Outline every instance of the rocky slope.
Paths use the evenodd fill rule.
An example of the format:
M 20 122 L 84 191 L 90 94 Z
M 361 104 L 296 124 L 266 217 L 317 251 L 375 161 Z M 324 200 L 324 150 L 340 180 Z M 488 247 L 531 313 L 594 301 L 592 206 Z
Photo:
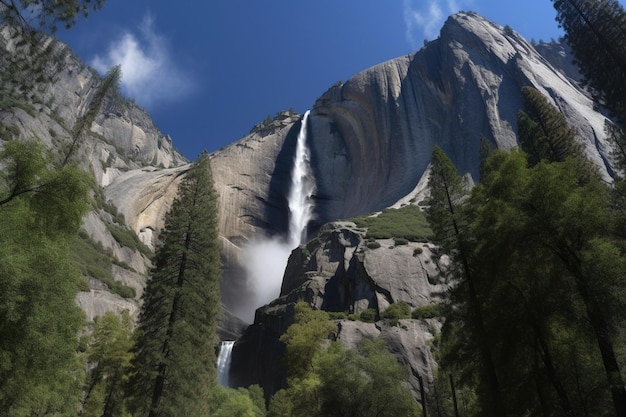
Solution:
M 268 395 L 284 385 L 285 372 L 280 355 L 284 349 L 278 339 L 292 322 L 293 306 L 297 301 L 305 301 L 315 308 L 333 312 L 345 312 L 355 317 L 367 309 L 374 309 L 377 321 L 373 323 L 344 319 L 336 321 L 337 330 L 332 337 L 349 348 L 355 347 L 362 338 L 379 338 L 385 340 L 391 349 L 411 371 L 410 381 L 415 393 L 419 392 L 418 375 L 428 381 L 432 381 L 434 361 L 429 343 L 439 328 L 437 320 L 402 320 L 398 323 L 382 319 L 384 311 L 393 303 L 404 302 L 413 308 L 432 304 L 440 301 L 439 296 L 448 286 L 439 273 L 438 267 L 432 260 L 431 244 L 411 242 L 405 245 L 395 245 L 393 239 L 365 240 L 365 230 L 357 229 L 353 222 L 326 224 L 316 238 L 294 250 L 290 256 L 279 298 L 270 304 L 257 310 L 255 322 L 235 345 L 230 377 L 233 384 L 245 386 L 254 383 L 261 383 Z
M 96 196 L 93 211 L 85 217 L 83 225 L 86 240 L 95 246 L 100 241 L 100 252 L 105 252 L 118 265 L 111 265 L 111 274 L 114 280 L 134 289 L 137 295 L 133 298 L 124 298 L 111 292 L 109 286 L 94 277 L 88 278 L 89 291 L 80 292 L 76 302 L 85 310 L 88 320 L 107 311 L 120 311 L 125 309 L 136 313 L 150 263 L 145 253 L 124 245 L 120 236 L 115 237 L 111 229 L 126 230 L 130 228 L 139 232 L 146 222 L 155 228 L 162 225 L 163 210 L 153 210 L 152 219 L 147 221 L 139 219 L 138 213 L 130 213 L 123 219 L 114 208 L 130 196 L 129 190 L 122 190 L 114 206 L 108 200 L 118 196 L 113 192 L 107 196 L 107 189 L 119 190 L 118 182 L 138 172 L 149 178 L 166 169 L 186 163 L 186 159 L 174 148 L 171 138 L 160 133 L 146 112 L 128 100 L 109 96 L 87 134 L 83 135 L 76 157 L 84 168 L 91 172 L 97 184 L 104 191 L 103 196 Z M 51 50 L 46 63 L 48 77 L 43 77 L 28 90 L 15 87 L 22 83 L 20 71 L 11 71 L 11 62 L 23 52 L 16 52 L 15 40 L 5 28 L 0 34 L 2 81 L 0 92 L 0 124 L 5 132 L 0 141 L 0 149 L 4 140 L 13 138 L 23 140 L 37 138 L 56 154 L 70 141 L 70 133 L 77 120 L 86 110 L 101 82 L 100 76 L 80 62 L 67 47 L 51 39 L 45 42 Z M 166 190 L 156 179 L 151 183 L 161 190 Z M 148 198 L 158 200 L 162 191 L 158 191 Z M 172 197 L 171 193 L 160 205 L 165 206 Z M 151 192 L 149 187 L 143 186 L 144 192 Z M 27 60 L 25 65 L 34 64 Z M 151 180 L 146 178 L 143 185 Z

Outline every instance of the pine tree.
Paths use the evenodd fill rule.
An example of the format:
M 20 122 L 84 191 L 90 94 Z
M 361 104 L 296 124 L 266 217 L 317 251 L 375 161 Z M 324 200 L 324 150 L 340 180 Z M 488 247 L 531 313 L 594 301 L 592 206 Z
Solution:
M 206 415 L 208 394 L 211 385 L 216 384 L 214 343 L 216 318 L 220 306 L 219 283 L 220 276 L 216 202 L 208 156 L 203 154 L 187 173 L 180 186 L 178 196 L 166 217 L 164 229 L 160 237 L 161 243 L 156 252 L 155 265 L 143 297 L 143 305 L 138 324 L 138 338 L 135 349 L 136 353 L 131 380 L 132 407 L 135 416 L 196 416 Z
M 131 349 L 133 344 L 132 333 L 132 320 L 128 312 L 124 311 L 120 319 L 110 311 L 95 320 L 93 335 L 87 354 L 88 361 L 93 367 L 85 392 L 83 416 L 88 417 L 106 417 L 121 416 L 125 414 L 124 387 L 125 380 L 132 356 Z
M 529 197 L 535 200 L 524 202 L 535 211 L 530 218 L 535 223 L 533 227 L 547 234 L 544 238 L 546 242 L 550 242 L 549 249 L 560 261 L 571 277 L 583 303 L 601 354 L 617 412 L 626 414 L 626 393 L 612 338 L 615 333 L 612 316 L 616 312 L 605 309 L 607 304 L 594 294 L 598 288 L 607 287 L 594 285 L 597 265 L 585 263 L 586 256 L 595 246 L 588 243 L 596 237 L 606 244 L 612 245 L 604 239 L 611 234 L 608 217 L 611 212 L 607 189 L 600 183 L 597 169 L 587 160 L 574 140 L 575 131 L 567 126 L 563 116 L 553 108 L 539 92 L 527 87 L 523 92 L 528 114 L 521 112 L 519 120 L 520 141 L 524 149 L 529 151 L 531 165 L 536 165 L 535 173 L 541 172 L 542 176 Z M 588 196 L 586 200 L 579 201 L 575 212 L 562 203 L 575 200 L 584 189 Z M 619 279 L 614 275 L 607 277 L 606 282 L 614 282 Z M 589 210 L 588 217 L 580 216 L 585 207 Z M 547 188 L 552 184 L 548 178 L 559 184 L 553 189 Z M 576 182 L 568 183 L 570 176 L 574 176 Z
M 119 83 L 121 76 L 121 66 L 118 65 L 111 68 L 107 73 L 92 98 L 84 114 L 79 117 L 73 127 L 70 136 L 70 142 L 61 163 L 61 167 L 66 166 L 76 151 L 84 134 L 91 129 L 91 126 L 98 114 L 106 97 L 111 96 L 117 98 Z
M 507 152 L 496 151 L 485 162 L 485 175 L 482 182 L 472 190 L 472 204 L 477 205 L 472 230 L 476 243 L 475 260 L 479 264 L 481 287 L 489 287 L 489 296 L 484 302 L 487 331 L 494 342 L 494 358 L 507 397 L 506 402 L 512 410 L 528 408 L 550 415 L 558 406 L 565 415 L 572 415 L 573 406 L 569 394 L 564 387 L 552 346 L 551 324 L 565 309 L 562 298 L 554 296 L 571 285 L 564 285 L 561 277 L 566 274 L 560 269 L 555 269 L 550 258 L 545 255 L 546 250 L 535 238 L 542 231 L 530 229 L 529 214 L 525 210 L 525 202 L 532 184 L 533 170 L 527 166 L 527 157 L 520 151 Z
M 575 141 L 576 131 L 568 125 L 563 115 L 551 105 L 543 94 L 531 87 L 522 87 L 522 96 L 524 104 L 524 111 L 519 111 L 518 120 L 519 141 L 522 147 L 529 157 L 529 163 L 534 166 L 541 161 L 556 162 L 562 162 L 568 157 L 582 155 L 579 144 Z
M 452 162 L 440 147 L 434 147 L 432 157 L 432 165 L 428 184 L 430 195 L 427 217 L 434 233 L 434 240 L 453 261 L 451 268 L 463 284 L 458 286 L 456 292 L 461 295 L 470 318 L 469 322 L 480 363 L 480 370 L 483 376 L 482 380 L 485 384 L 482 400 L 483 406 L 488 415 L 506 416 L 499 383 L 487 335 L 481 302 L 476 285 L 475 268 L 471 261 L 472 245 L 468 231 L 469 221 L 467 209 L 469 191 Z
M 626 126 L 626 13 L 618 0 L 553 0 L 554 6 L 557 11 L 557 20 L 566 33 L 564 38 L 572 49 L 577 63 L 586 82 L 600 100 L 617 118 L 622 126 Z

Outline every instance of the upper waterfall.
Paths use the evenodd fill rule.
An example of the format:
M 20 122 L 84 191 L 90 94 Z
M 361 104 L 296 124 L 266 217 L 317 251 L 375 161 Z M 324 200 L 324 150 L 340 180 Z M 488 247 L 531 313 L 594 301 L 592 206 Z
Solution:
M 307 140 L 307 122 L 310 111 L 306 111 L 303 118 L 302 123 L 297 139 L 296 151 L 291 179 L 291 188 L 288 197 L 288 204 L 290 213 L 288 243 L 292 249 L 301 244 L 306 235 L 306 231 L 307 225 L 312 216 L 313 210 L 312 196 L 315 189 L 315 185 L 312 172 L 310 165 L 310 152 L 306 142 Z
M 289 212 L 287 236 L 255 237 L 246 245 L 244 254 L 245 260 L 246 279 L 254 294 L 252 301 L 238 309 L 244 313 L 240 316 L 245 320 L 252 322 L 255 310 L 279 296 L 283 277 L 289 256 L 293 249 L 299 246 L 306 237 L 307 226 L 313 215 L 313 202 L 312 195 L 316 188 L 316 184 L 310 164 L 310 151 L 307 145 L 307 122 L 309 113 L 307 110 L 302 119 L 296 142 L 296 148 L 290 171 L 290 189 L 282 191 L 286 194 Z

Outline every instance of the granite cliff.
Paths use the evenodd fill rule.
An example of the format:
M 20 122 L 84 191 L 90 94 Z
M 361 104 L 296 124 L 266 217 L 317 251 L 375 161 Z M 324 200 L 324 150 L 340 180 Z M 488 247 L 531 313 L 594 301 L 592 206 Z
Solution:
M 325 223 L 381 210 L 391 205 L 421 200 L 433 145 L 441 146 L 470 182 L 479 180 L 480 141 L 485 137 L 494 147 L 508 149 L 517 146 L 517 115 L 522 106 L 521 87 L 530 85 L 542 92 L 578 131 L 578 138 L 587 155 L 599 168 L 603 177 L 610 182 L 612 172 L 609 147 L 604 132 L 605 117 L 578 82 L 577 73 L 567 57 L 567 49 L 557 44 L 539 44 L 536 48 L 511 29 L 500 26 L 472 13 L 460 13 L 449 18 L 442 29 L 439 38 L 427 44 L 418 52 L 377 65 L 333 86 L 317 100 L 309 117 L 308 133 L 317 188 L 315 230 Z M 298 248 L 292 253 L 284 276 L 280 298 L 257 310 L 254 323 L 234 346 L 231 379 L 238 384 L 261 383 L 269 395 L 284 383 L 284 372 L 280 360 L 282 344 L 277 340 L 291 322 L 292 306 L 298 300 L 305 300 L 313 306 L 331 311 L 359 312 L 366 308 L 374 308 L 380 318 L 390 302 L 405 301 L 413 307 L 437 302 L 435 295 L 446 284 L 438 281 L 434 262 L 426 269 L 427 245 L 419 257 L 413 257 L 411 248 L 396 248 L 383 240 L 380 250 L 369 250 L 361 235 L 352 229 L 344 227 L 319 236 L 305 247 Z M 369 323 L 340 320 L 334 338 L 351 347 L 362 337 L 379 337 L 389 341 L 390 349 L 411 371 L 411 383 L 417 396 L 418 376 L 431 381 L 434 364 L 428 341 L 437 329 L 436 320 L 407 320 L 394 327 L 385 320 Z M 281 192 L 262 196 L 266 213 L 276 213 L 284 204 Z M 284 183 L 284 169 L 276 169 L 274 183 Z M 262 228 L 263 221 L 256 224 L 259 233 L 281 231 Z M 292 139 L 286 135 L 283 149 L 290 147 Z
M 330 88 L 313 104 L 307 127 L 317 190 L 315 196 L 315 218 L 309 227 L 311 242 L 293 251 L 286 270 L 279 298 L 257 311 L 255 322 L 235 345 L 232 379 L 237 384 L 262 383 L 268 396 L 285 382 L 280 362 L 283 347 L 277 339 L 290 323 L 293 303 L 303 299 L 318 308 L 356 313 L 372 307 L 379 318 L 391 302 L 403 301 L 414 307 L 437 302 L 436 294 L 448 285 L 440 280 L 426 242 L 398 247 L 381 240 L 379 249 L 369 249 L 362 231 L 346 223 L 322 226 L 334 221 L 381 210 L 386 207 L 420 201 L 433 145 L 440 145 L 470 182 L 479 180 L 479 150 L 482 137 L 500 149 L 517 146 L 517 113 L 521 107 L 521 87 L 529 84 L 545 94 L 579 132 L 579 140 L 589 158 L 597 164 L 607 182 L 613 173 L 603 126 L 606 119 L 577 80 L 578 73 L 570 66 L 566 49 L 557 44 L 532 45 L 516 33 L 472 13 L 460 13 L 448 18 L 438 37 L 416 52 L 372 67 Z M 112 279 L 136 290 L 136 297 L 122 298 L 96 277 L 89 277 L 89 291 L 80 292 L 77 301 L 91 319 L 107 310 L 136 312 L 150 263 L 147 251 L 126 245 L 114 230 L 132 231 L 148 249 L 153 248 L 167 210 L 188 167 L 188 161 L 175 150 L 171 139 L 158 131 L 146 112 L 130 101 L 109 97 L 80 148 L 79 159 L 93 175 L 102 192 L 101 201 L 84 219 L 85 237 L 101 244 L 115 262 L 111 266 Z M 302 117 L 291 112 L 281 112 L 271 121 L 258 124 L 244 138 L 210 155 L 218 195 L 223 271 L 222 289 L 224 305 L 236 313 L 252 296 L 243 267 L 243 247 L 257 237 L 283 238 L 288 228 L 287 199 L 296 140 Z M 0 123 L 20 139 L 39 137 L 51 150 L 68 141 L 71 128 L 88 105 L 101 80 L 60 44 L 55 76 L 30 97 L 0 101 Z M 412 372 L 412 388 L 417 389 L 417 374 L 430 379 L 434 365 L 428 343 L 438 328 L 437 320 L 403 320 L 399 327 L 382 320 L 371 323 L 340 320 L 334 337 L 351 347 L 362 337 L 385 338 L 393 351 Z M 222 321 L 220 336 L 225 339 L 237 338 L 243 330 L 238 319 L 227 315 Z M 11 42 L 2 42 L 7 55 L 13 51 Z
M 441 146 L 463 174 L 473 181 L 478 181 L 480 139 L 485 138 L 496 148 L 516 147 L 517 114 L 521 107 L 521 86 L 530 85 L 544 93 L 578 131 L 580 140 L 589 158 L 596 163 L 608 181 L 611 175 L 610 157 L 604 131 L 605 118 L 579 83 L 565 48 L 558 44 L 539 44 L 536 48 L 511 29 L 507 29 L 472 13 L 460 13 L 449 18 L 441 30 L 440 37 L 416 52 L 375 66 L 329 88 L 314 104 L 309 118 L 308 131 L 314 172 L 317 185 L 315 219 L 310 228 L 312 232 L 327 222 L 380 210 L 393 204 L 413 191 L 427 171 L 433 145 Z M 213 154 L 215 179 L 220 192 L 222 236 L 226 249 L 225 266 L 232 288 L 247 288 L 239 271 L 241 246 L 255 235 L 285 235 L 287 224 L 286 196 L 299 122 L 295 116 L 283 113 L 268 128 L 255 130 L 241 140 Z

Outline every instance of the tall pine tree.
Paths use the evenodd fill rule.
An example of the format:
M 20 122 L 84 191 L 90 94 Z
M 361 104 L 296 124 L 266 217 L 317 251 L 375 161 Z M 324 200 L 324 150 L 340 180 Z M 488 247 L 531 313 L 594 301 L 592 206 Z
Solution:
M 617 118 L 622 126 L 626 126 L 626 13 L 618 0 L 553 0 L 554 6 L 557 11 L 557 20 L 566 33 L 565 39 L 574 52 L 575 60 L 581 71 L 587 84 L 601 101 Z
M 614 290 L 619 286 L 614 283 L 621 281 L 617 273 L 607 274 L 603 281 L 597 281 L 599 266 L 587 255 L 601 245 L 614 246 L 608 239 L 611 233 L 610 227 L 608 190 L 600 183 L 597 168 L 587 160 L 574 140 L 575 131 L 568 127 L 562 115 L 536 90 L 525 88 L 523 92 L 529 115 L 520 112 L 519 123 L 521 144 L 531 155 L 531 162 L 537 164 L 535 171 L 541 172 L 540 181 L 536 186 L 535 201 L 525 203 L 533 209 L 534 227 L 545 232 L 544 242 L 549 242 L 548 249 L 555 254 L 573 279 L 576 289 L 584 304 L 591 327 L 598 344 L 618 415 L 626 415 L 626 393 L 619 363 L 617 359 L 613 339 L 616 332 L 612 315 L 620 309 L 607 308 L 611 303 L 596 295 L 612 285 Z M 550 196 L 548 177 L 561 182 L 554 188 L 555 192 Z M 576 201 L 580 192 L 588 196 L 578 201 L 574 211 L 565 202 Z M 563 182 L 564 173 L 575 176 L 575 183 Z M 607 2 L 599 1 L 595 13 L 600 15 Z M 580 216 L 584 209 L 589 209 L 588 216 Z M 591 7 L 590 2 L 586 2 L 579 7 Z M 542 165 L 539 161 L 548 162 Z
M 208 408 L 208 392 L 212 384 L 216 384 L 214 343 L 216 319 L 220 306 L 219 283 L 220 274 L 216 200 L 208 156 L 203 154 L 187 173 L 180 186 L 178 196 L 166 217 L 165 227 L 160 237 L 161 243 L 156 252 L 155 265 L 143 297 L 143 305 L 138 324 L 138 337 L 131 381 L 131 406 L 134 416 L 165 417 L 206 415 Z
M 460 284 L 455 291 L 457 294 L 462 293 L 461 297 L 469 317 L 468 321 L 480 362 L 481 382 L 484 382 L 484 387 L 481 391 L 481 402 L 485 412 L 491 416 L 505 416 L 506 414 L 500 390 L 500 386 L 486 332 L 482 304 L 476 285 L 475 267 L 472 263 L 473 244 L 468 237 L 469 220 L 467 210 L 469 191 L 466 185 L 458 174 L 456 168 L 441 148 L 435 147 L 432 154 L 432 166 L 428 184 L 430 195 L 427 217 L 434 233 L 434 240 L 453 261 L 450 269 L 460 280 Z

